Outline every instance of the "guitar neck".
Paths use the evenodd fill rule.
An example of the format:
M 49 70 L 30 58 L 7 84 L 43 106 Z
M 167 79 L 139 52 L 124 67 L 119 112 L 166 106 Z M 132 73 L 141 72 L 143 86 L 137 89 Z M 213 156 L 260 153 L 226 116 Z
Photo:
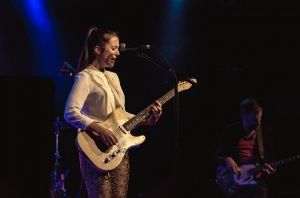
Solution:
M 137 115 L 132 118 L 122 125 L 126 128 L 126 130 L 130 131 L 132 130 L 140 123 L 146 118 L 150 115 L 150 106 L 152 105 L 150 105 L 148 106 L 137 114 Z M 174 88 L 168 92 L 158 99 L 156 100 L 162 105 L 168 101 L 175 96 L 175 90 Z
M 270 163 L 273 167 L 280 167 L 284 165 L 295 161 L 300 159 L 300 155 L 295 155 L 297 156 L 293 156 L 285 159 L 275 161 Z
M 277 168 L 278 168 L 285 165 L 289 163 L 291 163 L 295 161 L 300 159 L 300 155 L 297 155 L 293 156 L 283 159 L 270 162 L 269 163 L 272 167 Z M 248 174 L 250 175 L 254 175 L 263 170 L 264 166 L 265 165 L 260 165 L 250 170 L 248 170 Z

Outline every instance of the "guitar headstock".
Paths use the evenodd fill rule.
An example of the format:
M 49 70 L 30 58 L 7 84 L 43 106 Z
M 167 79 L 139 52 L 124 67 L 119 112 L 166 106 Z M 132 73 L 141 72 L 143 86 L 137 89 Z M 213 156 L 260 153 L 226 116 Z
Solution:
M 179 92 L 184 90 L 188 90 L 192 85 L 196 85 L 197 83 L 197 79 L 195 78 L 189 78 L 184 81 L 180 81 L 178 84 L 178 90 Z
M 73 77 L 75 73 L 75 68 L 71 66 L 68 62 L 65 61 L 62 66 L 59 70 L 59 73 L 64 76 Z

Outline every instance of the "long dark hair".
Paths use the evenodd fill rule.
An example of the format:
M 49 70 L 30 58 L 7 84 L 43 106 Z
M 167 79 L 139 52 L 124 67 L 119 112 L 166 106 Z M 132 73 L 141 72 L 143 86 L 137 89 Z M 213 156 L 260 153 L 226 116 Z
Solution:
M 108 29 L 98 28 L 95 26 L 91 26 L 88 31 L 84 42 L 83 48 L 81 52 L 77 67 L 77 73 L 81 71 L 86 68 L 89 64 L 91 64 L 95 57 L 94 52 L 94 47 L 98 45 L 102 48 L 103 47 L 104 47 L 107 42 L 109 42 L 110 39 L 115 36 L 119 37 L 118 32 Z

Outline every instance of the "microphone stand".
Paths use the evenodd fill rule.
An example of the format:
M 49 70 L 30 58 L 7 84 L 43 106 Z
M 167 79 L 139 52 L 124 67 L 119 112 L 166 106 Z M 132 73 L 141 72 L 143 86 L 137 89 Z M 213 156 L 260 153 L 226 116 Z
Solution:
M 140 51 L 136 52 L 136 55 L 150 62 L 159 67 L 161 67 L 165 69 L 169 72 L 170 72 L 174 79 L 174 88 L 175 92 L 174 96 L 175 106 L 174 110 L 175 112 L 175 121 L 177 125 L 176 126 L 176 132 L 175 149 L 175 158 L 176 162 L 176 164 L 178 159 L 176 157 L 178 157 L 177 154 L 179 150 L 179 134 L 180 129 L 179 122 L 179 104 L 178 85 L 178 81 L 176 73 L 174 69 L 170 66 L 165 65 L 158 62 L 151 57 L 144 53 Z M 175 168 L 176 170 L 176 165 Z
M 68 197 L 64 185 L 64 180 L 67 175 L 67 172 L 63 174 L 64 173 L 59 174 L 61 170 L 60 169 L 60 163 L 61 157 L 59 153 L 59 136 L 60 132 L 59 130 L 60 126 L 60 122 L 58 117 L 57 120 L 55 122 L 55 151 L 54 158 L 55 158 L 53 170 L 51 174 L 52 178 L 52 185 L 50 191 L 51 198 L 66 198 Z

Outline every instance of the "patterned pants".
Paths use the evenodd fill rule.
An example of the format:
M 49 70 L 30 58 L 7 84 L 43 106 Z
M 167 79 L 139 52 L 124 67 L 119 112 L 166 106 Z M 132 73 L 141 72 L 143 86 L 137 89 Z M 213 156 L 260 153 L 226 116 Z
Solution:
M 128 151 L 125 155 L 122 161 L 118 166 L 118 167 L 108 173 L 102 173 L 96 170 L 92 165 L 87 158 L 83 153 L 79 152 L 79 157 L 81 173 L 85 180 L 85 184 L 89 198 L 126 198 L 128 189 L 129 177 L 129 156 Z

